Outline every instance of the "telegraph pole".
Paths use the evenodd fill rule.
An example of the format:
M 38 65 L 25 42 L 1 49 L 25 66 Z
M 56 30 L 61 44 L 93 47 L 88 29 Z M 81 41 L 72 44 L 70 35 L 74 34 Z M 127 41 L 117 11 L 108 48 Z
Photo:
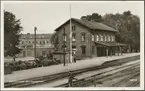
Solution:
M 65 49 L 65 43 L 66 39 L 65 28 L 62 30 L 64 30 L 64 34 L 63 35 L 64 39 L 63 44 L 64 42 L 63 46 L 64 58 L 64 62 L 63 60 L 64 64 L 65 67 L 65 54 L 66 56 Z
M 69 58 L 69 60 L 72 64 L 72 31 L 71 18 L 71 3 L 70 5 L 70 48 L 69 55 L 70 53 Z
M 34 60 L 36 60 L 36 32 L 37 28 L 35 26 L 34 28 Z

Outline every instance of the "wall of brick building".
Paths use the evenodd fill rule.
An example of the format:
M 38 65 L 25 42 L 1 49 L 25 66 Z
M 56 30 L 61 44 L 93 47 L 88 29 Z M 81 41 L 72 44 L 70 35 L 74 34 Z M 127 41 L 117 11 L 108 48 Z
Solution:
M 78 57 L 82 56 L 82 51 L 81 46 L 84 45 L 86 46 L 86 57 L 98 56 L 97 55 L 97 48 L 96 44 L 92 41 L 92 34 L 94 34 L 95 36 L 94 41 L 96 41 L 96 35 L 98 34 L 103 34 L 114 35 L 115 37 L 115 33 L 114 32 L 99 30 L 98 31 L 96 30 L 93 31 L 76 22 L 74 21 L 72 21 L 72 26 L 76 26 L 76 30 L 71 32 L 76 34 L 76 41 L 71 43 L 73 44 L 71 45 L 75 45 L 77 50 L 76 52 L 76 56 L 80 56 Z M 63 51 L 63 48 L 62 48 L 64 36 L 63 37 L 64 29 L 65 27 L 66 38 L 66 42 L 64 43 L 68 46 L 67 47 L 66 51 L 69 51 L 69 41 L 70 27 L 70 23 L 66 23 L 68 24 L 62 25 L 64 26 L 57 31 L 58 41 L 58 45 L 59 43 L 58 48 L 59 51 Z M 87 34 L 85 36 L 86 41 L 84 42 L 81 41 L 81 34 L 83 33 Z M 94 46 L 94 49 L 92 49 L 92 46 Z M 101 42 L 105 42 L 107 41 L 103 41 Z M 94 53 L 91 52 L 94 51 Z
M 72 26 L 76 25 L 74 26 L 76 26 L 76 30 L 71 32 L 76 34 L 76 41 L 71 43 L 73 44 L 71 45 L 75 45 L 77 50 L 76 53 L 76 55 L 80 55 L 80 57 L 82 53 L 81 46 L 84 45 L 86 46 L 86 56 L 89 57 L 91 56 L 91 42 L 92 44 L 91 39 L 91 33 L 90 33 L 88 28 L 84 27 L 78 23 L 72 21 Z M 57 31 L 59 32 L 57 33 L 58 35 L 59 46 L 57 47 L 60 49 L 57 49 L 63 51 L 62 44 L 63 46 L 63 35 L 64 31 L 63 28 L 65 28 L 66 38 L 66 42 L 65 42 L 67 46 L 66 52 L 67 51 L 69 51 L 69 46 L 70 48 L 69 41 L 70 41 L 69 38 L 70 29 L 70 25 L 68 22 L 67 24 L 63 26 L 64 27 Z M 81 40 L 81 33 L 85 33 L 86 35 L 86 39 L 85 37 L 86 41 L 84 42 L 81 41 Z

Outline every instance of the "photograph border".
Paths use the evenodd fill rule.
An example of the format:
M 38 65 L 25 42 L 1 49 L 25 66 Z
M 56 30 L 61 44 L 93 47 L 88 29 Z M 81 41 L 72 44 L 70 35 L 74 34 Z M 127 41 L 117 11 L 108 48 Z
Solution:
M 29 3 L 49 3 L 47 2 L 52 3 L 50 2 L 57 3 L 81 3 L 96 2 L 94 3 L 102 2 L 107 3 L 111 1 L 86 1 L 85 2 L 81 1 L 2 1 L 1 4 L 1 34 L 0 32 L 1 36 L 1 89 L 4 90 L 144 90 L 144 5 L 143 7 L 142 11 L 141 9 L 142 15 L 140 18 L 140 87 L 97 87 L 93 88 L 95 87 L 91 87 L 75 88 L 43 88 L 37 87 L 39 88 L 4 88 L 4 3 L 24 3 L 22 2 Z M 135 2 L 133 1 L 125 1 L 126 3 L 129 2 Z M 112 1 L 113 2 L 123 2 L 121 1 Z M 135 1 L 137 2 L 141 2 L 142 4 L 142 1 Z

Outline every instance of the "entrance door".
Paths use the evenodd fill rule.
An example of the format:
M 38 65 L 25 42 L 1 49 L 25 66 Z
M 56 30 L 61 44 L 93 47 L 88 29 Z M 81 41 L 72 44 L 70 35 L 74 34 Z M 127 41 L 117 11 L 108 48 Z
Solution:
M 81 46 L 82 54 L 83 57 L 87 56 L 86 55 L 86 46 Z
M 104 47 L 97 47 L 97 55 L 98 57 L 105 56 L 106 56 L 106 48 Z

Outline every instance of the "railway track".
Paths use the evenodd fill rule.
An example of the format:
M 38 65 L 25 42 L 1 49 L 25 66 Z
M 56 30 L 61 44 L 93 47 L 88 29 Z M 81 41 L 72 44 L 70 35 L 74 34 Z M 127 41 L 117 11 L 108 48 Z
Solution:
M 16 82 L 8 82 L 4 83 L 4 86 L 7 87 L 12 87 L 16 88 L 23 87 L 30 87 L 34 85 L 39 85 L 47 83 L 60 79 L 67 77 L 68 77 L 69 73 L 68 75 L 68 72 L 62 72 L 64 73 L 59 73 L 51 75 L 50 75 L 39 77 L 32 78 L 18 81 Z M 125 59 L 114 60 L 107 62 L 104 63 L 100 66 L 93 67 L 89 68 L 82 69 L 71 71 L 74 72 L 72 73 L 76 75 L 86 72 L 96 70 L 107 68 L 111 66 L 118 66 L 126 63 L 131 61 L 135 61 L 135 60 L 139 59 L 139 56 L 133 56 L 135 57 L 123 58 Z
M 123 70 L 122 67 L 117 69 L 116 68 L 114 72 L 114 70 L 110 70 L 110 71 L 103 73 L 105 72 L 98 74 L 92 75 L 92 76 L 81 79 L 78 80 L 73 82 L 73 87 L 84 87 L 93 85 L 97 84 L 101 84 L 105 81 L 110 80 L 123 76 L 129 75 L 128 77 L 124 79 L 124 80 L 128 79 L 137 75 L 139 75 L 139 71 L 140 73 L 139 68 L 139 62 L 138 64 L 134 64 L 129 66 L 130 67 L 125 67 Z M 68 87 L 68 83 L 64 83 L 66 84 L 62 84 L 55 87 Z M 122 80 L 119 84 L 119 81 L 117 85 L 114 86 L 119 86 L 120 83 L 122 83 Z M 131 73 L 136 73 L 134 74 Z

